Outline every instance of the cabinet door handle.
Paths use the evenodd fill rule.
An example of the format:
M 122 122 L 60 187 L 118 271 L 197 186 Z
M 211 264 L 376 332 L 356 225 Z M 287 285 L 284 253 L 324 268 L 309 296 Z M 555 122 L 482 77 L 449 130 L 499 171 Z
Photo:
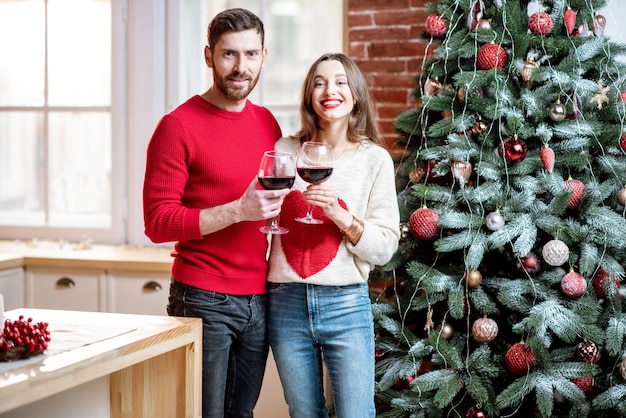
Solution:
M 67 277 L 62 277 L 56 281 L 56 286 L 61 287 L 71 288 L 75 286 L 75 283 L 71 278 Z
M 162 287 L 158 282 L 154 281 L 149 281 L 143 285 L 143 290 L 146 291 L 161 291 L 162 289 Z

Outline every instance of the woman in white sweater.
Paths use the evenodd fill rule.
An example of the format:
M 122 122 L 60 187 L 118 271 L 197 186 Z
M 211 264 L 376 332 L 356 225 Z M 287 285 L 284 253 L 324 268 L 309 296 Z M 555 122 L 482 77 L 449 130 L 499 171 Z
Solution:
M 364 77 L 354 62 L 342 53 L 322 55 L 311 67 L 304 82 L 301 104 L 301 129 L 295 136 L 281 139 L 275 145 L 276 151 L 287 151 L 296 156 L 303 141 L 315 141 L 332 145 L 335 162 L 332 174 L 324 183 L 311 185 L 298 178 L 282 206 L 280 224 L 289 228 L 289 233 L 272 237 L 268 283 L 269 302 L 268 319 L 269 337 L 291 416 L 295 418 L 328 418 L 323 388 L 322 360 L 326 362 L 332 386 L 336 418 L 370 418 L 375 416 L 374 395 L 374 344 L 373 323 L 367 282 L 371 268 L 388 262 L 397 249 L 400 234 L 393 162 L 376 127 L 373 108 Z M 313 216 L 324 221 L 320 226 L 300 223 L 293 220 L 305 214 L 309 205 L 313 205 Z

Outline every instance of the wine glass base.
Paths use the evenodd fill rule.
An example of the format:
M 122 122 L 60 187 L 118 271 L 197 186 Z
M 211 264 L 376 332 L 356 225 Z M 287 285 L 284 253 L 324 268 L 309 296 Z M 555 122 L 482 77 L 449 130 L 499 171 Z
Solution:
M 301 223 L 310 224 L 323 224 L 324 222 L 320 220 L 310 217 L 301 217 L 299 218 L 295 218 L 294 220 Z
M 260 231 L 264 233 L 271 234 L 285 234 L 289 232 L 288 228 L 282 227 L 276 227 L 266 226 L 260 228 Z

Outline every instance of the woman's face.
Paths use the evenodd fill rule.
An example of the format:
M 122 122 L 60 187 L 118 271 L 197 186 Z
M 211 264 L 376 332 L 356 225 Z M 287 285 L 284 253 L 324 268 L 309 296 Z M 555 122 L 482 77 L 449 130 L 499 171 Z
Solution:
M 316 69 L 314 77 L 312 93 L 312 105 L 315 112 L 320 120 L 334 121 L 349 118 L 354 106 L 354 100 L 343 65 L 339 60 L 327 60 L 319 63 Z

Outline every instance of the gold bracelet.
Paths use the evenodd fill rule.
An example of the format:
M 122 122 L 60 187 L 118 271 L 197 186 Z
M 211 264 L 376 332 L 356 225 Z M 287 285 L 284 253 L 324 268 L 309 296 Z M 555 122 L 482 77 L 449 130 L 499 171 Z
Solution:
M 364 228 L 363 221 L 357 218 L 353 214 L 352 222 L 349 226 L 340 232 L 354 245 L 356 245 L 360 239 L 363 233 Z

